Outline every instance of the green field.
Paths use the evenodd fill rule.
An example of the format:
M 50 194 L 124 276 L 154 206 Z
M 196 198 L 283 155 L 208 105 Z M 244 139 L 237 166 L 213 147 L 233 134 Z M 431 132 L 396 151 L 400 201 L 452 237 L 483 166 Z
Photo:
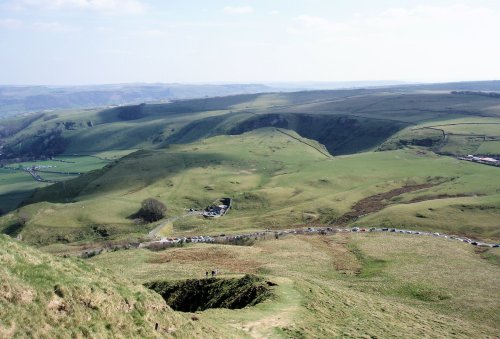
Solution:
M 9 211 L 17 207 L 21 202 L 29 197 L 35 189 L 48 186 L 50 183 L 41 182 L 35 181 L 29 173 L 18 169 L 36 166 L 50 166 L 50 168 L 45 168 L 41 170 L 48 171 L 70 173 L 84 173 L 101 168 L 110 161 L 91 156 L 61 156 L 54 159 L 63 161 L 48 160 L 40 161 L 21 162 L 7 166 L 9 168 L 0 168 L 0 208 L 5 212 Z M 65 181 L 77 177 L 77 174 L 67 174 L 38 172 L 43 179 L 55 181 Z M 115 154 L 119 156 L 123 154 L 112 151 L 103 155 L 111 157 Z M 103 154 L 96 154 L 99 156 Z
M 415 126 L 407 127 L 384 142 L 379 149 L 384 150 L 400 148 L 402 146 L 416 146 L 428 148 L 438 153 L 452 155 L 483 154 L 487 154 L 496 155 L 500 154 L 500 148 L 497 140 L 500 139 L 500 119 L 494 118 L 486 118 L 479 117 L 475 118 L 467 118 L 444 120 L 439 122 L 434 121 L 427 123 L 422 123 Z
M 371 152 L 339 157 L 326 156 L 318 143 L 305 139 L 290 131 L 285 134 L 275 129 L 261 129 L 238 136 L 219 136 L 191 144 L 174 146 L 161 150 L 135 152 L 98 171 L 94 171 L 73 180 L 51 186 L 37 191 L 26 206 L 2 219 L 4 227 L 17 220 L 18 212 L 29 218 L 21 233 L 26 241 L 43 245 L 58 241 L 68 242 L 92 240 L 91 226 L 98 225 L 108 230 L 109 238 L 100 240 L 116 240 L 131 233 L 144 235 L 157 224 L 140 225 L 129 217 L 139 210 L 141 200 L 151 197 L 158 199 L 168 206 L 168 216 L 182 215 L 189 208 L 203 208 L 219 197 L 228 196 L 234 198 L 234 208 L 223 218 L 206 220 L 200 217 L 182 218 L 164 231 L 164 235 L 182 235 L 213 234 L 264 229 L 280 229 L 313 224 L 333 224 L 357 202 L 366 197 L 408 185 L 429 183 L 431 187 L 403 194 L 386 202 L 389 207 L 376 214 L 358 220 L 358 223 L 397 225 L 415 229 L 422 228 L 459 233 L 490 239 L 500 239 L 496 222 L 500 216 L 500 195 L 497 188 L 500 183 L 497 168 L 458 160 L 418 150 L 401 150 L 382 152 Z M 466 211 L 456 218 L 450 217 L 450 212 L 462 209 Z M 434 206 L 432 212 L 425 211 L 425 204 Z M 411 199 L 423 199 L 415 202 Z
M 21 201 L 29 197 L 35 188 L 47 186 L 47 184 L 34 181 L 30 175 L 24 172 L 4 169 L 0 169 L 0 205 L 3 213 L 11 210 L 17 207 Z

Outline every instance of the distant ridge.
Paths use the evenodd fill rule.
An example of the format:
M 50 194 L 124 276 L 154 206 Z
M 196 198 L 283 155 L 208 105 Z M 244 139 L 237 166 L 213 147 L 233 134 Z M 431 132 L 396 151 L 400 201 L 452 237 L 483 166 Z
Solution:
M 177 83 L 167 84 L 150 84 L 146 83 L 67 86 L 26 86 L 0 85 L 0 118 L 10 117 L 25 113 L 29 113 L 65 109 L 75 109 L 103 107 L 144 103 L 162 103 L 182 99 L 191 99 L 220 96 L 277 92 L 309 91 L 372 88 L 396 88 L 401 90 L 410 89 L 435 90 L 456 90 L 465 91 L 469 90 L 482 91 L 500 91 L 500 80 L 439 83 L 409 83 L 387 80 L 389 81 L 346 81 L 324 82 L 271 82 L 239 84 L 181 84 Z
M 102 107 L 150 102 L 162 103 L 177 99 L 184 99 L 243 94 L 250 94 L 274 91 L 270 87 L 259 84 L 229 84 L 225 85 L 203 84 L 112 84 L 108 85 L 70 86 L 16 86 L 0 85 L 0 118 L 13 116 L 24 113 L 64 109 L 74 109 Z

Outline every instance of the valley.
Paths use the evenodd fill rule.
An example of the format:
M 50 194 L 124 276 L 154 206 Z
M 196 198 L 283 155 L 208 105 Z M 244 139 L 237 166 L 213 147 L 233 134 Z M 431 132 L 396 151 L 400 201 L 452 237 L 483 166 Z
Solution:
M 6 120 L 1 129 L 0 223 L 3 272 L 8 279 L 0 291 L 0 303 L 9 303 L 8 313 L 1 313 L 0 333 L 48 335 L 68 323 L 76 329 L 67 335 L 103 336 L 127 333 L 134 336 L 292 337 L 494 337 L 498 331 L 499 296 L 500 220 L 500 168 L 462 159 L 469 155 L 500 158 L 500 107 L 495 96 L 453 94 L 456 84 L 446 89 L 400 87 L 254 94 L 176 101 L 165 104 L 141 104 L 104 109 L 61 111 Z M 117 307 L 130 309 L 113 315 L 101 301 L 81 301 L 86 286 L 95 279 L 98 296 L 103 285 Z M 166 206 L 166 211 L 155 221 L 141 219 L 139 211 L 147 198 Z M 38 310 L 36 322 L 53 324 L 32 333 L 16 325 L 27 320 L 26 305 Z M 231 206 L 222 217 L 204 217 L 202 211 L 227 196 Z M 59 278 L 47 278 L 42 268 L 82 275 L 86 283 L 81 285 L 65 273 Z M 96 318 L 101 311 L 107 314 L 100 323 L 90 327 L 84 318 L 88 311 Z M 203 296 L 203 303 L 189 304 L 196 292 Z M 34 181 L 31 172 L 54 183 Z M 19 280 L 19 272 L 30 272 L 30 279 Z M 21 284 L 31 297 L 21 294 Z M 146 288 L 154 288 L 162 297 Z

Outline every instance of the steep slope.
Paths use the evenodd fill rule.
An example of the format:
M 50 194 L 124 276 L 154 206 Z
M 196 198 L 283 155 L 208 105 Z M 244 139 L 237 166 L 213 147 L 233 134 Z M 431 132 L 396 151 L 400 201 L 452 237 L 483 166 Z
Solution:
M 193 323 L 188 318 L 176 313 L 168 307 L 159 295 L 112 274 L 107 269 L 101 269 L 80 260 L 58 258 L 40 252 L 11 239 L 0 234 L 0 274 L 2 278 L 0 282 L 0 338 L 17 337 L 42 337 L 47 338 L 66 337 L 162 337 L 169 335 L 192 337 L 202 333 L 219 336 L 214 330 L 200 322 Z
M 265 121 L 272 120 L 277 113 L 285 123 L 279 126 L 294 130 L 301 135 L 322 142 L 333 154 L 349 154 L 375 148 L 392 135 L 405 127 L 429 121 L 442 121 L 460 118 L 500 118 L 499 98 L 479 92 L 475 95 L 443 90 L 427 91 L 403 87 L 377 89 L 360 89 L 282 93 L 248 94 L 178 101 L 166 104 L 143 104 L 110 108 L 46 113 L 13 120 L 4 121 L 0 130 L 0 161 L 13 161 L 19 158 L 40 158 L 62 153 L 87 153 L 120 149 L 153 148 L 170 143 L 189 142 L 210 136 L 248 131 L 252 126 L 263 127 L 271 126 Z

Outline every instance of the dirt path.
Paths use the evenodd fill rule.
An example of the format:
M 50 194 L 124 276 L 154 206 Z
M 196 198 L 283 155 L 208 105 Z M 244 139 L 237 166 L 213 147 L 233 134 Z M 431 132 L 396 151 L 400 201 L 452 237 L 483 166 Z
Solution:
M 275 327 L 287 327 L 296 323 L 302 301 L 302 295 L 294 288 L 293 283 L 289 278 L 277 277 L 272 278 L 279 286 L 277 290 L 279 301 L 268 309 L 262 309 L 258 311 L 260 316 L 255 320 L 243 321 L 233 326 L 246 332 L 250 337 L 258 339 L 273 337 Z M 254 310 L 248 310 L 249 318 L 255 318 Z
M 285 135 L 294 139 L 303 144 L 307 145 L 307 146 L 312 148 L 317 151 L 323 155 L 328 158 L 332 158 L 330 157 L 332 156 L 325 151 L 323 151 L 317 148 L 290 134 L 278 128 L 276 128 L 277 131 Z

